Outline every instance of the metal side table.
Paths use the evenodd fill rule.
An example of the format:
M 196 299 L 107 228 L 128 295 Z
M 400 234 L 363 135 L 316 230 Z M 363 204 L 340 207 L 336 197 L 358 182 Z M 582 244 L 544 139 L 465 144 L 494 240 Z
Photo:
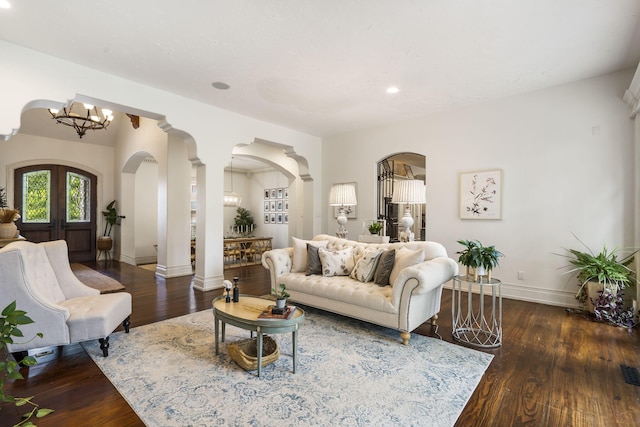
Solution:
M 473 281 L 473 277 L 455 276 L 453 280 L 452 297 L 452 336 L 457 341 L 481 348 L 494 348 L 502 345 L 502 306 L 501 281 L 497 279 L 486 280 L 486 277 L 481 277 L 478 282 Z M 489 298 L 490 294 L 490 301 L 485 302 L 485 297 Z

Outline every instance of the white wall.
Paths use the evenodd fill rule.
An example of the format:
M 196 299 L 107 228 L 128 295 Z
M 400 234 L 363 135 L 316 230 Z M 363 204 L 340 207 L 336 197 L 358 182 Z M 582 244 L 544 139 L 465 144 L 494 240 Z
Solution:
M 135 257 L 136 265 L 148 263 L 155 263 L 157 260 L 157 251 L 153 246 L 157 245 L 158 227 L 158 164 L 154 161 L 145 160 L 140 165 L 135 175 L 135 187 L 136 191 L 135 200 Z
M 478 239 L 485 245 L 493 244 L 506 255 L 494 275 L 504 281 L 503 294 L 515 298 L 565 306 L 575 305 L 576 282 L 561 272 L 566 261 L 553 253 L 563 253 L 563 248 L 579 248 L 574 233 L 595 250 L 633 245 L 634 170 L 633 128 L 629 108 L 621 99 L 634 73 L 629 70 L 441 114 L 368 130 L 326 138 L 323 145 L 323 197 L 326 203 L 331 182 L 354 181 L 358 183 L 359 218 L 348 223 L 350 236 L 358 235 L 362 219 L 375 218 L 375 165 L 378 160 L 396 152 L 414 152 L 426 155 L 427 211 L 427 239 L 443 243 L 451 256 L 457 259 L 458 239 Z M 503 220 L 460 220 L 458 216 L 458 173 L 495 168 L 503 169 Z M 333 221 L 327 215 L 325 229 L 332 229 Z M 524 271 L 524 280 L 517 280 L 518 271 Z

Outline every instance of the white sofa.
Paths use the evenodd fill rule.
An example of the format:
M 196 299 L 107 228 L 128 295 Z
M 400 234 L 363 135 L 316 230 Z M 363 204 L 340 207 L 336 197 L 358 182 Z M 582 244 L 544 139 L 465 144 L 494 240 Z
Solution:
M 322 234 L 316 236 L 310 241 L 294 240 L 294 247 L 270 250 L 263 254 L 262 265 L 269 270 L 272 289 L 284 283 L 292 301 L 398 330 L 404 345 L 408 344 L 411 332 L 430 318 L 434 326 L 440 308 L 441 296 L 443 285 L 458 274 L 458 263 L 447 256 L 446 250 L 441 244 L 434 242 L 385 243 L 379 244 L 357 242 Z M 422 250 L 424 254 L 424 261 L 401 269 L 395 272 L 395 280 L 385 287 L 372 282 L 363 282 L 347 276 L 336 276 L 326 277 L 324 273 L 307 275 L 301 264 L 309 260 L 304 260 L 301 245 L 309 242 L 313 245 L 326 245 L 327 250 L 339 250 L 351 247 L 357 260 L 366 250 L 385 249 L 395 249 L 397 254 L 403 247 L 412 251 Z M 396 266 L 401 267 L 403 263 L 396 258 Z
M 0 310 L 15 300 L 17 309 L 26 311 L 34 323 L 19 326 L 25 339 L 15 339 L 14 344 L 8 344 L 8 351 L 20 355 L 16 360 L 21 360 L 25 352 L 32 349 L 56 346 L 98 339 L 104 357 L 108 357 L 109 335 L 122 323 L 128 333 L 132 308 L 132 299 L 130 293 L 120 292 L 105 294 L 80 282 L 71 270 L 68 257 L 68 247 L 65 240 L 37 243 L 23 241 L 11 243 L 0 249 Z M 43 333 L 43 338 L 37 338 L 36 333 Z

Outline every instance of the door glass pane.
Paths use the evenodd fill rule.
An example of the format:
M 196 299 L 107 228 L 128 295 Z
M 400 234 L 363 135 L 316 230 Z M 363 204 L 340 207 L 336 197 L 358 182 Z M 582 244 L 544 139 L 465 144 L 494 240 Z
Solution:
M 66 222 L 90 222 L 90 182 L 89 178 L 72 172 L 67 172 L 66 187 Z
M 51 199 L 50 200 L 51 186 L 51 171 L 47 170 L 28 172 L 23 174 L 23 198 L 22 202 L 23 210 L 23 223 L 46 223 L 50 222 Z

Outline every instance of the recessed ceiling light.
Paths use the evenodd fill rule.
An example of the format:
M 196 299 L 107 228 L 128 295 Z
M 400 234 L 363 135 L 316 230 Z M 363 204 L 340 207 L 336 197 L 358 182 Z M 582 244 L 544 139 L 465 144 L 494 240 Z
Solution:
M 399 89 L 397 87 L 393 86 L 392 86 L 388 88 L 387 88 L 386 92 L 390 94 L 395 94 L 399 92 Z
M 215 88 L 221 90 L 226 90 L 230 88 L 231 87 L 227 84 L 223 82 L 213 82 L 212 85 Z
M 4 9 L 8 9 L 11 8 L 11 5 L 8 0 L 0 0 L 0 8 Z

